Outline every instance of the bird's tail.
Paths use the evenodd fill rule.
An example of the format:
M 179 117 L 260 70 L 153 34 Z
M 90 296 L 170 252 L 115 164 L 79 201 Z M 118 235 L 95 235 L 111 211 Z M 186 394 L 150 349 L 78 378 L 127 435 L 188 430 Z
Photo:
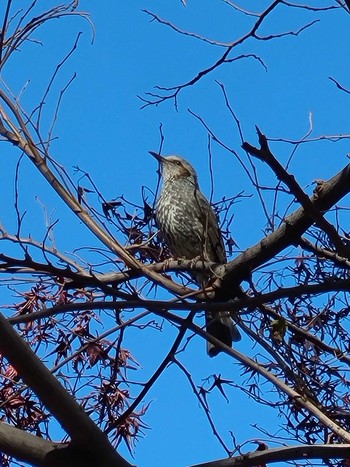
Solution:
M 237 327 L 232 319 L 228 314 L 228 312 L 218 312 L 212 313 L 206 312 L 206 328 L 207 332 L 231 348 L 232 342 L 236 342 L 241 340 L 241 335 Z M 207 352 L 210 357 L 213 357 L 222 351 L 220 348 L 214 345 L 207 341 Z

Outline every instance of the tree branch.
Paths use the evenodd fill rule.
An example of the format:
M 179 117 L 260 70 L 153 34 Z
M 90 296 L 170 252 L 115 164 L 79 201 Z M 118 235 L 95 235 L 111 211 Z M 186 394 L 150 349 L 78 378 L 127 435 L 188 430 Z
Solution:
M 89 464 L 89 459 L 84 458 L 80 453 L 67 443 L 56 443 L 31 434 L 0 421 L 0 448 L 1 452 L 14 457 L 18 460 L 43 467 L 62 467 L 63 464 L 66 467 L 87 467 Z
M 278 448 L 252 452 L 238 456 L 233 457 L 229 459 L 224 459 L 194 465 L 190 467 L 249 467 L 261 465 L 266 463 L 312 459 L 349 458 L 350 456 L 350 444 L 339 445 L 333 444 L 325 444 L 323 445 L 302 445 Z
M 313 400 L 307 398 L 306 394 L 301 394 L 296 391 L 285 383 L 262 365 L 249 357 L 243 354 L 234 348 L 231 348 L 218 339 L 217 339 L 192 322 L 187 324 L 188 329 L 194 332 L 212 344 L 220 348 L 221 351 L 232 357 L 247 367 L 259 374 L 271 383 L 289 397 L 291 403 L 304 409 L 319 420 L 322 425 L 326 427 L 345 442 L 350 443 L 350 433 L 344 429 L 324 413 L 320 408 L 316 406 Z M 155 313 L 179 324 L 183 323 L 183 319 L 171 313 L 157 312 Z
M 279 180 L 285 183 L 291 192 L 296 198 L 304 209 L 307 215 L 311 217 L 320 228 L 326 232 L 338 251 L 342 256 L 349 257 L 350 253 L 349 248 L 345 246 L 334 226 L 328 222 L 320 211 L 312 202 L 302 189 L 293 176 L 289 174 L 275 157 L 270 150 L 266 136 L 262 134 L 258 127 L 256 127 L 259 139 L 260 147 L 259 149 L 246 142 L 242 144 L 242 148 L 268 165 L 273 171 Z
M 214 285 L 221 288 L 224 295 L 229 296 L 232 289 L 232 284 L 238 284 L 243 280 L 249 278 L 252 271 L 277 255 L 283 250 L 289 246 L 298 244 L 300 238 L 310 226 L 314 223 L 314 220 L 302 207 L 284 219 L 284 224 L 263 239 L 255 245 L 249 248 L 222 268 L 225 268 L 225 273 L 219 268 L 217 272 L 219 276 L 222 275 L 223 279 L 222 286 L 218 280 Z M 328 210 L 341 199 L 350 192 L 350 163 L 346 167 L 328 181 L 324 182 L 317 192 L 311 197 L 311 201 L 320 212 Z

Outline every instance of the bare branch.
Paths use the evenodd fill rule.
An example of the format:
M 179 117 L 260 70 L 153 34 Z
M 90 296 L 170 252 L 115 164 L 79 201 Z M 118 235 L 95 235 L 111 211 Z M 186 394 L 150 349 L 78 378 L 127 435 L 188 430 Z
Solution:
M 342 90 L 343 91 L 348 94 L 350 94 L 350 90 L 347 89 L 341 85 L 338 81 L 331 77 L 328 78 L 333 82 L 334 82 L 338 89 Z M 350 6 L 349 7 L 350 9 Z
M 269 41 L 274 39 L 292 35 L 297 36 L 306 29 L 315 24 L 318 20 L 313 21 L 303 26 L 297 31 L 291 31 L 278 34 L 273 34 L 266 36 L 259 36 L 258 31 L 267 16 L 278 6 L 284 3 L 282 0 L 275 0 L 262 13 L 252 16 L 257 16 L 257 20 L 250 30 L 243 36 L 231 42 L 226 43 L 218 41 L 211 40 L 197 34 L 182 30 L 170 22 L 163 19 L 147 10 L 142 10 L 153 18 L 151 20 L 155 20 L 173 29 L 178 33 L 209 43 L 209 44 L 226 48 L 225 52 L 210 66 L 202 70 L 193 78 L 182 84 L 170 87 L 155 86 L 155 88 L 161 92 L 149 92 L 145 93 L 145 97 L 138 96 L 140 100 L 144 103 L 141 108 L 144 108 L 150 105 L 157 105 L 170 99 L 174 101 L 175 108 L 177 108 L 178 102 L 178 96 L 181 91 L 186 88 L 194 85 L 204 77 L 225 63 L 229 63 L 249 56 L 242 55 L 232 58 L 228 58 L 233 49 L 242 44 L 250 38 L 263 41 Z

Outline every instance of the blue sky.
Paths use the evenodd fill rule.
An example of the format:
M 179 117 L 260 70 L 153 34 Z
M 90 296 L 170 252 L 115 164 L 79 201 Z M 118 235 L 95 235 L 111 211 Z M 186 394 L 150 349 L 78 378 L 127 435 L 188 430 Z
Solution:
M 185 82 L 217 59 L 224 49 L 181 35 L 154 21 L 141 9 L 147 9 L 182 28 L 219 41 L 232 41 L 246 32 L 253 19 L 235 12 L 228 4 L 215 0 L 188 0 L 186 9 L 179 0 L 158 1 L 98 2 L 82 0 L 79 9 L 89 13 L 95 26 L 95 40 L 91 46 L 92 33 L 88 22 L 75 18 L 67 18 L 48 24 L 36 33 L 43 45 L 27 43 L 4 71 L 4 79 L 16 95 L 26 85 L 21 104 L 30 111 L 43 93 L 56 66 L 72 47 L 78 32 L 83 31 L 77 49 L 61 71 L 45 108 L 44 126 L 51 122 L 53 105 L 60 90 L 76 71 L 77 77 L 64 95 L 55 132 L 58 138 L 52 145 L 53 156 L 73 175 L 73 166 L 78 166 L 90 174 L 108 200 L 121 195 L 136 203 L 141 203 L 141 186 L 155 188 L 157 179 L 155 162 L 147 153 L 159 147 L 159 124 L 163 128 L 165 153 L 179 154 L 190 160 L 198 171 L 202 189 L 209 196 L 211 189 L 208 165 L 208 135 L 204 127 L 189 113 L 188 109 L 201 116 L 218 137 L 235 150 L 246 161 L 237 128 L 225 105 L 222 92 L 216 80 L 224 84 L 231 104 L 241 123 L 245 139 L 256 145 L 255 124 L 270 138 L 299 139 L 308 131 L 311 111 L 313 124 L 312 136 L 349 134 L 349 96 L 338 90 L 327 77 L 331 76 L 350 89 L 348 52 L 350 16 L 340 9 L 321 14 L 282 6 L 273 13 L 261 30 L 266 35 L 295 30 L 316 19 L 321 19 L 301 34 L 268 41 L 248 41 L 231 55 L 256 54 L 262 59 L 267 70 L 256 60 L 249 58 L 223 65 L 194 86 L 185 89 L 179 94 L 177 111 L 171 101 L 139 110 L 142 103 L 137 96 L 153 90 L 155 85 L 171 86 Z M 212 433 L 204 414 L 183 375 L 174 367 L 170 367 L 148 395 L 145 402 L 153 401 L 144 420 L 151 428 L 136 446 L 134 463 L 144 467 L 162 465 L 173 467 L 194 464 L 226 456 Z M 256 192 L 236 158 L 213 142 L 214 200 L 235 195 L 243 190 L 248 197 L 235 206 L 232 235 L 241 251 L 262 238 L 266 222 Z M 91 236 L 38 176 L 27 160 L 21 166 L 20 185 L 26 194 L 20 198 L 21 209 L 28 211 L 27 233 L 40 237 L 45 231 L 40 199 L 54 218 L 61 218 L 56 228 L 56 242 L 65 252 L 92 242 Z M 235 388 L 228 389 L 229 404 L 218 393 L 211 396 L 212 414 L 224 439 L 229 444 L 231 430 L 239 443 L 261 436 L 251 425 L 255 424 L 277 433 L 281 423 L 276 410 L 259 406 Z M 302 186 L 311 194 L 313 180 L 331 177 L 348 162 L 349 140 L 345 139 L 337 143 L 321 142 L 302 144 L 289 167 Z M 192 341 L 182 360 L 198 385 L 213 372 L 240 384 L 243 380 L 240 367 L 224 355 L 210 361 L 205 354 L 203 341 L 197 339 Z M 156 368 L 157 362 L 171 345 L 174 331 L 167 325 L 162 332 L 131 331 L 127 340 L 130 350 L 143 367 L 140 373 L 146 377 Z M 0 214 L 10 228 L 16 224 L 12 207 L 14 168 L 17 160 L 11 148 L 2 148 L 2 168 L 0 180 L 5 192 L 11 193 Z M 281 162 L 287 160 L 294 146 L 284 143 L 272 143 L 271 147 Z M 276 180 L 267 167 L 257 162 L 261 183 L 275 187 Z M 249 355 L 257 353 L 249 339 L 245 338 L 236 347 Z M 320 0 L 309 4 L 320 6 L 334 3 Z M 251 10 L 252 2 L 248 0 L 239 4 Z M 53 4 L 42 0 L 39 8 Z M 259 1 L 259 9 L 271 2 Z

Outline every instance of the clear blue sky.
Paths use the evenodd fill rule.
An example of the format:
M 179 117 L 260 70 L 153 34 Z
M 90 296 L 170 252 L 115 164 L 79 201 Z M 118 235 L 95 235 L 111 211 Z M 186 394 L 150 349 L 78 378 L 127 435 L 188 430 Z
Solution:
M 141 186 L 156 188 L 156 163 L 147 152 L 159 148 L 159 124 L 163 125 L 165 154 L 177 153 L 190 160 L 198 170 L 202 189 L 209 196 L 211 188 L 208 168 L 207 131 L 187 110 L 198 113 L 220 138 L 245 158 L 236 126 L 225 105 L 217 80 L 225 85 L 231 104 L 241 123 L 245 139 L 256 145 L 255 124 L 270 138 L 299 139 L 309 130 L 309 113 L 313 112 L 313 136 L 349 133 L 349 96 L 338 90 L 327 77 L 331 76 L 350 89 L 349 45 L 350 41 L 350 16 L 340 9 L 321 14 L 280 6 L 261 30 L 266 35 L 297 29 L 315 19 L 321 20 L 297 37 L 290 36 L 270 41 L 248 41 L 231 56 L 252 53 L 259 55 L 267 70 L 256 60 L 249 58 L 225 65 L 178 95 L 178 112 L 171 101 L 141 110 L 141 101 L 136 97 L 153 90 L 155 85 L 170 86 L 183 83 L 214 62 L 223 49 L 178 34 L 163 25 L 150 21 L 150 17 L 140 10 L 147 9 L 182 28 L 219 41 L 232 41 L 246 32 L 253 19 L 237 13 L 221 0 L 188 0 L 186 9 L 179 0 L 157 1 L 86 1 L 81 1 L 80 9 L 90 13 L 97 33 L 92 46 L 89 23 L 77 18 L 68 18 L 48 24 L 36 34 L 43 44 L 30 43 L 23 47 L 4 74 L 4 78 L 16 95 L 30 78 L 21 103 L 30 111 L 44 91 L 56 65 L 70 49 L 79 31 L 83 32 L 76 51 L 61 71 L 54 91 L 47 101 L 47 122 L 51 121 L 52 104 L 61 88 L 75 71 L 78 75 L 64 96 L 55 132 L 58 139 L 53 145 L 53 155 L 72 174 L 75 165 L 89 172 L 107 199 L 122 195 L 136 203 L 141 203 Z M 144 420 L 150 427 L 136 446 L 134 463 L 143 467 L 162 465 L 178 467 L 224 457 L 225 453 L 212 434 L 204 414 L 183 375 L 174 367 L 170 367 L 144 400 L 152 403 Z M 214 200 L 235 195 L 243 190 L 249 197 L 236 205 L 231 234 L 242 251 L 260 239 L 266 222 L 255 191 L 239 163 L 232 155 L 213 144 Z M 60 221 L 56 228 L 56 242 L 65 251 L 89 244 L 91 237 L 77 222 L 60 200 L 48 189 L 28 162 L 23 162 L 20 183 L 27 195 L 19 201 L 32 217 L 26 231 L 40 237 L 45 231 L 41 207 L 35 200 L 36 195 Z M 261 435 L 251 426 L 256 424 L 276 434 L 281 423 L 276 410 L 259 406 L 233 387 L 227 390 L 229 404 L 218 394 L 210 396 L 212 415 L 223 438 L 230 444 L 230 430 L 234 433 L 238 444 Z M 325 142 L 301 145 L 289 168 L 308 193 L 312 193 L 311 181 L 330 178 L 348 162 L 349 140 L 336 143 Z M 224 355 L 211 360 L 206 356 L 204 343 L 198 338 L 192 341 L 182 360 L 198 385 L 213 373 L 241 384 L 240 366 Z M 174 333 L 168 326 L 163 333 L 138 331 L 131 333 L 127 341 L 130 350 L 142 366 L 144 376 L 151 374 L 165 350 L 170 347 Z M 5 191 L 13 192 L 14 153 L 7 147 L 3 149 L 0 181 Z M 10 227 L 16 225 L 10 198 L 1 208 L 0 215 Z M 274 143 L 271 148 L 283 163 L 289 156 L 294 146 Z M 262 184 L 275 186 L 275 178 L 266 167 L 258 163 Z M 252 356 L 258 351 L 246 337 L 236 347 Z M 51 5 L 53 1 L 38 1 L 40 8 Z M 259 0 L 259 9 L 271 3 Z M 252 9 L 250 0 L 239 4 Z M 318 6 L 336 3 L 319 0 Z

